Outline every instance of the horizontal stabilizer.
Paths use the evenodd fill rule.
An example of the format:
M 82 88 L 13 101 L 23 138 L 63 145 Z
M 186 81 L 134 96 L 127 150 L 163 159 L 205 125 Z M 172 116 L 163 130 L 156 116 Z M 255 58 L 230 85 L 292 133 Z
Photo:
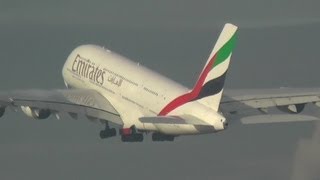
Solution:
M 147 117 L 143 117 L 139 118 L 140 122 L 144 123 L 161 124 L 169 124 L 186 125 L 209 125 L 209 124 L 192 116 L 188 115 L 185 115 L 181 116 L 161 116 Z
M 241 119 L 242 124 L 260 124 L 273 123 L 277 123 L 296 122 L 303 122 L 320 120 L 319 118 L 313 116 L 305 115 L 298 115 L 287 114 L 283 115 L 262 115 L 252 116 L 246 117 Z

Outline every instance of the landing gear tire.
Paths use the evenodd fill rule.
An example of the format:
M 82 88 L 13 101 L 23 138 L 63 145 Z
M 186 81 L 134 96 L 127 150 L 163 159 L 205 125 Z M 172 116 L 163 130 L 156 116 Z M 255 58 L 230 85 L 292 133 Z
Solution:
M 129 135 L 123 135 L 121 136 L 121 140 L 124 142 L 142 142 L 143 140 L 143 134 L 137 133 Z
M 115 136 L 116 136 L 116 129 L 114 128 L 110 128 L 112 129 L 108 129 L 100 131 L 100 135 L 99 133 L 101 139 L 104 139 L 109 138 Z

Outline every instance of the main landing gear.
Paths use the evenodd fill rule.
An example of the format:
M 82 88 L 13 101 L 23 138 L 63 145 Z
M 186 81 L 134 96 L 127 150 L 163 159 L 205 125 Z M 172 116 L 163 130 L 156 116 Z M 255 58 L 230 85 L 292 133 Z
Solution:
M 123 128 L 119 130 L 119 132 L 121 136 L 121 140 L 124 142 L 142 142 L 144 138 L 143 134 L 140 131 L 139 133 L 133 125 L 132 127 L 128 128 Z M 110 128 L 108 124 L 108 122 L 106 122 L 105 125 L 105 129 L 100 131 L 100 135 L 99 133 L 101 139 L 104 139 L 116 136 L 117 134 L 116 129 L 114 128 Z M 153 133 L 152 136 L 152 141 L 174 141 L 174 138 L 177 136 L 163 134 L 161 133 Z
M 101 139 L 104 139 L 116 136 L 116 129 L 114 128 L 110 128 L 107 122 L 105 124 L 105 129 L 100 131 L 100 135 L 99 133 Z
M 120 129 L 121 139 L 124 142 L 142 142 L 143 140 L 143 135 L 142 133 L 138 133 L 135 128 L 134 126 L 130 128 L 126 128 Z

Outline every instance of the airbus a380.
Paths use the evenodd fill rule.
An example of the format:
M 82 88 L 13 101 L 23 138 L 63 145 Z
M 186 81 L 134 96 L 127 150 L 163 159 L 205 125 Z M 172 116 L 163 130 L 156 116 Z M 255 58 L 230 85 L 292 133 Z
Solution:
M 266 115 L 268 108 L 277 107 L 281 110 L 292 114 L 301 112 L 305 104 L 312 103 L 319 105 L 320 89 L 285 89 L 256 91 L 240 90 L 229 93 L 223 93 L 223 88 L 232 53 L 237 37 L 237 26 L 226 23 L 197 81 L 191 90 L 147 68 L 105 48 L 94 45 L 82 45 L 73 50 L 66 60 L 62 70 L 62 75 L 67 89 L 53 90 L 22 90 L 2 93 L 0 97 L 0 115 L 2 116 L 7 108 L 20 109 L 29 117 L 37 119 L 44 119 L 52 115 L 58 118 L 63 114 L 67 114 L 76 119 L 84 116 L 91 120 L 98 119 L 105 123 L 105 129 L 100 132 L 100 138 L 109 138 L 119 134 L 123 142 L 139 142 L 143 140 L 145 134 L 152 133 L 152 141 L 173 141 L 175 137 L 183 135 L 193 135 L 220 132 L 228 127 L 228 119 L 241 118 L 252 115 L 261 114 Z M 272 122 L 279 122 L 296 120 L 315 119 L 310 116 L 289 115 Z M 257 121 L 258 117 L 243 123 L 252 123 L 267 122 L 271 119 Z M 110 123 L 120 127 L 118 133 L 115 128 L 111 128 Z

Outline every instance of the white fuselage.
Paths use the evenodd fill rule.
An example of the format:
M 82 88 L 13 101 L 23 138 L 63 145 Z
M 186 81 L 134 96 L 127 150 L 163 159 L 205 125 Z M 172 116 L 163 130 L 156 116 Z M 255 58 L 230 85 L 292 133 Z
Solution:
M 193 134 L 213 132 L 224 129 L 221 123 L 219 114 L 208 107 L 197 102 L 189 103 L 172 111 L 167 115 L 180 115 L 187 112 L 191 113 L 212 125 L 212 128 L 202 128 L 191 125 L 158 125 L 141 123 L 138 119 L 139 117 L 157 116 L 164 107 L 175 98 L 189 91 L 190 90 L 181 85 L 124 57 L 101 47 L 93 45 L 84 45 L 75 49 L 69 56 L 63 68 L 62 74 L 67 87 L 72 88 L 94 89 L 106 97 L 119 113 L 124 123 L 124 127 L 131 127 L 133 124 L 138 130 L 156 131 L 168 134 Z

